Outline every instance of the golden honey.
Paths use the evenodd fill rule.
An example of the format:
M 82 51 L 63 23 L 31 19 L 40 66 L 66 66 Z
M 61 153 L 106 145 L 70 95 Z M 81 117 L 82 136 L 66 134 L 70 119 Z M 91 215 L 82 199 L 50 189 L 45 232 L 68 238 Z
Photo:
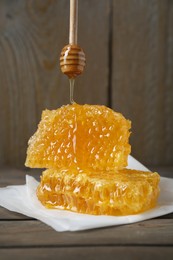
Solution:
M 159 176 L 157 173 L 147 172 L 125 169 L 112 172 L 94 172 L 89 173 L 84 171 L 79 171 L 79 172 L 66 169 L 60 171 L 52 169 L 45 170 L 41 178 L 41 182 L 37 189 L 37 195 L 42 204 L 49 208 L 53 208 L 69 210 L 82 213 L 98 215 L 121 215 L 136 214 L 149 209 L 155 206 L 159 192 Z
M 130 129 L 131 123 L 120 114 L 104 106 L 94 105 L 79 105 L 75 103 L 73 104 L 64 106 L 56 110 L 51 111 L 47 110 L 43 111 L 41 122 L 39 123 L 37 132 L 33 135 L 29 141 L 29 146 L 27 152 L 26 166 L 34 168 L 53 168 L 58 169 L 67 168 L 90 169 L 88 170 L 111 171 L 123 168 L 127 165 L 127 159 L 131 149 L 129 142 Z
M 42 173 L 41 181 L 37 189 L 37 194 L 38 198 L 45 207 L 69 210 L 82 213 L 98 215 L 115 215 L 119 216 L 123 215 L 136 214 L 150 209 L 156 205 L 157 200 L 159 193 L 159 175 L 156 173 L 139 171 L 126 169 L 127 163 L 127 159 L 131 149 L 129 141 L 131 122 L 127 120 L 120 114 L 104 106 L 94 105 L 80 105 L 73 103 L 51 111 L 47 110 L 43 111 L 41 121 L 35 134 L 30 138 L 25 166 L 48 169 Z
M 70 102 L 71 104 L 75 103 L 74 100 L 74 90 L 75 80 L 76 79 L 73 78 L 69 79 L 70 87 Z

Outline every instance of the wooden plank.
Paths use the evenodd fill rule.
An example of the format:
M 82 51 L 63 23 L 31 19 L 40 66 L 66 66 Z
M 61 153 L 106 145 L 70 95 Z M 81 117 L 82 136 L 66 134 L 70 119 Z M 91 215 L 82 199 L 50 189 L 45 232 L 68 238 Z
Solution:
M 4 187 L 10 185 L 22 185 L 26 183 L 25 178 L 26 175 L 28 175 L 32 176 L 39 181 L 41 173 L 42 173 L 43 169 L 28 169 L 30 168 L 21 169 L 6 167 L 1 167 L 0 170 L 0 187 Z
M 161 259 L 171 260 L 173 255 L 173 248 L 167 247 L 125 247 L 122 246 L 118 247 L 101 247 L 67 248 L 68 247 L 60 248 L 19 248 L 13 249 L 15 248 L 5 249 L 0 249 L 1 260 L 7 259 L 11 259 L 15 257 L 15 259 L 19 259 L 23 258 L 27 260 L 32 259 L 48 259 L 46 258 L 53 259 L 56 257 L 56 259 L 70 260 L 77 259 L 100 260 L 107 259 L 111 260 L 118 259 L 125 260 L 129 259 L 132 260 L 137 259 L 146 260 L 154 260 L 152 259 L 163 260 Z
M 165 84 L 164 87 L 165 87 L 164 92 L 164 114 L 166 119 L 165 120 L 165 133 L 166 133 L 163 139 L 165 140 L 165 148 L 166 146 L 165 153 L 165 157 L 169 159 L 170 162 L 173 161 L 173 147 L 172 143 L 173 129 L 173 121 L 172 117 L 173 105 L 173 1 L 169 0 L 168 3 L 167 31 L 167 40 L 166 44 L 167 44 L 165 52 L 166 52 L 165 66 L 166 66 Z
M 0 5 L 1 18 L 0 25 L 0 58 L 2 66 L 0 68 L 0 83 L 1 87 L 0 102 L 0 120 L 1 124 L 0 133 L 0 164 L 3 165 L 23 166 L 25 160 L 27 143 L 28 139 L 35 131 L 41 115 L 41 111 L 46 108 L 50 109 L 54 109 L 64 104 L 69 103 L 69 84 L 67 78 L 61 72 L 59 66 L 59 58 L 61 50 L 68 42 L 69 10 L 69 0 L 59 1 L 35 1 L 19 0 L 13 1 L 7 0 L 1 0 Z M 87 64 L 84 76 L 77 80 L 75 91 L 76 101 L 80 103 L 94 103 L 107 104 L 107 70 L 108 58 L 107 51 L 109 14 L 108 16 L 109 1 L 99 0 L 99 4 L 97 0 L 90 1 L 90 0 L 79 2 L 79 42 L 86 52 Z
M 86 55 L 86 68 L 83 75 L 77 79 L 76 85 L 76 89 L 75 94 L 77 102 L 82 103 L 96 104 L 107 105 L 108 103 L 108 53 L 109 31 L 109 23 L 110 1 L 100 0 L 94 0 L 92 1 L 88 0 L 83 1 L 79 1 L 79 45 L 83 48 Z
M 151 171 L 155 171 L 159 173 L 160 175 L 164 177 L 173 178 L 173 167 L 171 166 L 166 167 L 162 166 L 148 166 Z
M 32 219 L 24 215 L 14 212 L 7 210 L 7 209 L 0 206 L 0 221 L 3 220 L 28 220 Z
M 131 1 L 123 0 L 121 1 L 113 1 L 113 38 L 112 61 L 113 65 L 112 72 L 112 104 L 114 109 L 120 111 L 128 118 L 132 120 L 132 134 L 131 138 L 132 150 L 133 155 L 142 162 L 148 165 L 170 165 L 173 160 L 173 122 L 172 118 L 173 104 L 173 75 L 172 71 L 173 63 L 173 2 L 168 0 L 151 0 L 141 1 L 133 0 Z
M 156 219 L 134 224 L 107 228 L 84 231 L 76 232 L 57 232 L 52 229 L 46 225 L 38 221 L 0 221 L 0 228 L 1 232 L 0 241 L 0 247 L 18 247 L 29 246 L 33 247 L 42 246 L 83 246 L 85 245 L 90 246 L 113 245 L 111 246 L 124 245 L 151 245 L 155 246 L 162 245 L 166 245 L 173 246 L 173 219 Z
M 164 215 L 160 217 L 157 218 L 161 219 L 170 219 L 168 218 L 173 219 L 173 213 L 165 215 Z

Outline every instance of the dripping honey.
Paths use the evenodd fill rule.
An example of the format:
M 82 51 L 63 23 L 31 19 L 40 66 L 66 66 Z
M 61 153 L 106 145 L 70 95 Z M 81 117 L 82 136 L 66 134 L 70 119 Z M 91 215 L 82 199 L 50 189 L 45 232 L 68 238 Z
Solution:
M 70 103 L 73 104 L 74 102 L 74 91 L 75 79 L 74 78 L 70 78 L 69 80 L 70 86 Z

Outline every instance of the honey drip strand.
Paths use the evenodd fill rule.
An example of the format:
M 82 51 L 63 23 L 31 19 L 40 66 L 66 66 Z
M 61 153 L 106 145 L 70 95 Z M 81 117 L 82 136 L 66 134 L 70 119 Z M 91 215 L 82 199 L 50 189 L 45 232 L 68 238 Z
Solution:
M 75 103 L 74 100 L 74 89 L 75 79 L 74 78 L 70 78 L 69 80 L 70 84 L 70 102 L 71 104 Z

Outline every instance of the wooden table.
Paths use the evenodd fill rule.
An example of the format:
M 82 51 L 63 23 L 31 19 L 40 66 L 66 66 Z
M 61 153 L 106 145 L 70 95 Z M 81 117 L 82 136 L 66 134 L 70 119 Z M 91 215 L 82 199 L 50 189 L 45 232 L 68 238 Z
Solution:
M 173 259 L 173 214 L 168 215 L 134 224 L 77 232 L 56 232 L 53 229 L 37 220 L 0 208 L 0 259 L 100 259 L 145 259 L 149 260 L 162 259 Z M 17 170 L 4 168 L 0 170 L 0 185 L 3 186 L 14 184 L 23 184 L 25 181 L 25 174 L 27 173 L 39 179 L 40 171 Z M 163 170 L 164 175 L 170 176 L 170 171 Z

